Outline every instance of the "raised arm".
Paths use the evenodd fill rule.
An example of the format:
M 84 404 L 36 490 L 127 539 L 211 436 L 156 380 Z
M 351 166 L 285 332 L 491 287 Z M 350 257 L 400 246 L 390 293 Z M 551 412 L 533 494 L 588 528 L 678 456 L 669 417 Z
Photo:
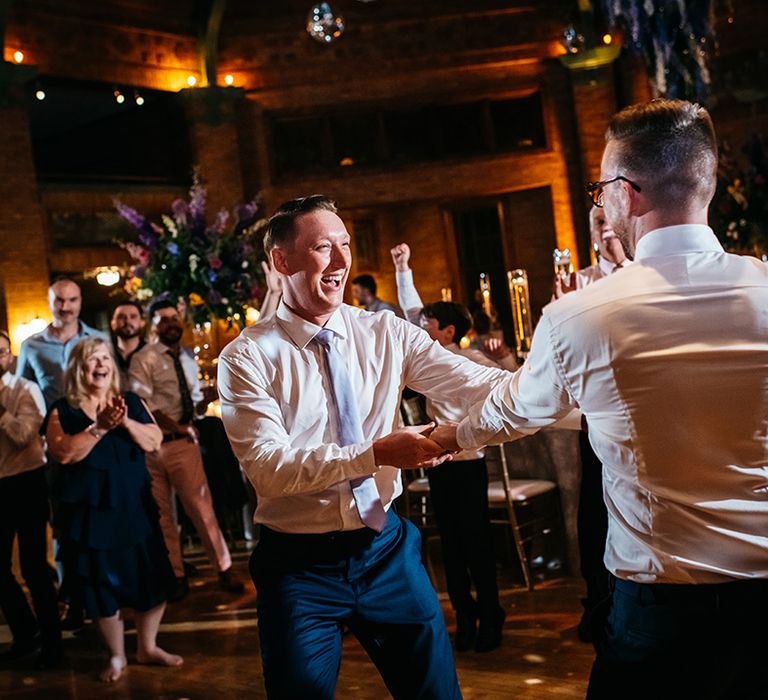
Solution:
M 405 314 L 406 319 L 414 324 L 419 325 L 421 311 L 424 306 L 413 280 L 413 274 L 409 264 L 411 252 L 407 243 L 401 243 L 390 250 L 396 272 L 396 279 L 398 299 L 398 304 Z

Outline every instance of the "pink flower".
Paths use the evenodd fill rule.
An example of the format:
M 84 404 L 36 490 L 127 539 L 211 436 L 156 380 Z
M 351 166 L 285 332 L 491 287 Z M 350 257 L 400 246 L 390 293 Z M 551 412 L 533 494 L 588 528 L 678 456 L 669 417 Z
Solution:
M 214 270 L 220 270 L 223 265 L 222 260 L 215 256 L 210 256 L 208 259 L 210 267 Z

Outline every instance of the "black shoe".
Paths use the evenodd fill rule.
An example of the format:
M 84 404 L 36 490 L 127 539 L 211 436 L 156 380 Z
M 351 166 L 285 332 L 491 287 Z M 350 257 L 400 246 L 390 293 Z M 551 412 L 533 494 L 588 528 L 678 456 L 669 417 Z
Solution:
M 477 624 L 478 620 L 476 614 L 457 611 L 456 616 L 457 625 L 454 640 L 454 645 L 457 652 L 462 652 L 470 650 L 475 642 L 477 631 Z
M 245 589 L 243 582 L 236 577 L 233 572 L 231 566 L 227 570 L 223 571 L 218 574 L 219 582 L 219 586 L 221 589 L 231 593 L 243 593 Z
M 186 597 L 189 592 L 189 585 L 186 576 L 178 577 L 177 576 L 175 585 L 169 593 L 168 596 L 168 602 L 177 602 Z
M 55 669 L 61 666 L 63 656 L 60 644 L 54 646 L 43 646 L 35 662 L 35 669 L 40 670 L 48 670 Z
M 499 607 L 495 613 L 489 617 L 480 616 L 479 627 L 475 647 L 475 651 L 479 653 L 483 653 L 491 651 L 495 649 L 500 645 L 502 638 L 502 630 L 505 620 L 506 615 L 504 610 Z
M 9 649 L 4 652 L 0 653 L 0 665 L 5 665 L 31 654 L 40 649 L 41 641 L 40 634 L 34 636 L 26 640 L 14 640 Z

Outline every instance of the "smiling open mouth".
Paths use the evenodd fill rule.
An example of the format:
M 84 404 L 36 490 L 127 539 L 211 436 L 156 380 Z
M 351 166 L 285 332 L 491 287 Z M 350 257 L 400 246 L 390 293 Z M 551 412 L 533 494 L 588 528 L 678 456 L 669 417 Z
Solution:
M 343 278 L 343 274 L 334 274 L 332 275 L 324 275 L 321 279 L 322 283 L 335 289 L 339 289 L 341 286 Z

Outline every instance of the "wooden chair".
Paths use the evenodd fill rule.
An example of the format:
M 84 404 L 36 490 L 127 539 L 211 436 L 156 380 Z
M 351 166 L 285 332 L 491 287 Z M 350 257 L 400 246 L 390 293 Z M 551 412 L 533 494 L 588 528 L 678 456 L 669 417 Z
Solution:
M 489 507 L 491 511 L 491 522 L 508 526 L 521 567 L 526 587 L 533 591 L 534 585 L 530 569 L 529 552 L 531 543 L 537 538 L 562 535 L 562 521 L 557 484 L 547 480 L 510 478 L 507 456 L 503 446 L 486 447 L 486 458 L 489 474 Z

